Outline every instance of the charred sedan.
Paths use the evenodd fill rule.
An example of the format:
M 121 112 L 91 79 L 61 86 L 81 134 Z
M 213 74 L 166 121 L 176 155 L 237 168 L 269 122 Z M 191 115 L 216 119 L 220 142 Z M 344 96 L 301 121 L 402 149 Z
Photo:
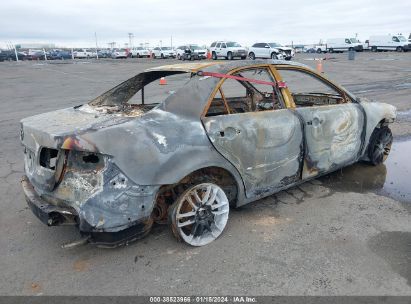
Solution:
M 180 240 L 194 246 L 202 246 L 216 239 L 223 231 L 227 223 L 230 207 L 240 206 L 361 160 L 377 165 L 383 162 L 389 154 L 393 136 L 388 126 L 396 118 L 396 109 L 391 105 L 360 100 L 346 90 L 301 64 L 282 61 L 256 61 L 197 63 L 164 66 L 147 70 L 129 79 L 86 104 L 26 118 L 21 121 L 21 140 L 24 147 L 25 169 L 22 185 L 28 203 L 35 215 L 48 225 L 74 224 L 88 241 L 103 246 L 115 246 L 125 244 L 147 234 L 154 223 L 170 223 L 173 234 Z M 168 86 L 157 86 L 157 80 L 163 77 L 169 79 Z M 159 90 L 166 87 L 165 98 Z

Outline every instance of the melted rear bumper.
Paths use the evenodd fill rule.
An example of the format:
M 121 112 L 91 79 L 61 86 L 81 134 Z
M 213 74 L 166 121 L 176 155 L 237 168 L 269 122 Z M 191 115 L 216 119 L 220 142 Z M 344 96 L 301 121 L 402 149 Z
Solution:
M 83 215 L 85 214 L 83 210 L 78 211 L 74 208 L 63 202 L 56 204 L 49 203 L 37 193 L 27 176 L 23 176 L 21 182 L 27 204 L 31 209 L 34 214 L 40 221 L 49 226 L 68 225 L 76 225 L 79 229 L 80 235 L 89 237 L 88 242 L 104 247 L 115 247 L 123 245 L 143 237 L 150 231 L 154 220 L 149 216 L 144 216 L 131 222 L 129 218 L 125 213 L 123 225 L 107 229 L 102 229 L 97 227 L 88 221 Z M 96 209 L 95 213 L 92 217 L 102 216 L 101 209 Z M 111 215 L 105 213 L 106 217 Z M 88 213 L 93 211 L 88 209 Z

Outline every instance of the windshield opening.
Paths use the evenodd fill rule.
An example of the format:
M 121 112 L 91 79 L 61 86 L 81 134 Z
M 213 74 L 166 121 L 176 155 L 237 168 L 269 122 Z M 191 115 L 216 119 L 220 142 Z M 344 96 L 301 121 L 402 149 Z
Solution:
M 227 47 L 241 47 L 241 45 L 239 43 L 235 42 L 228 42 L 226 43 Z
M 277 43 L 269 43 L 270 47 L 274 48 L 277 47 L 281 47 L 281 45 Z
M 397 36 L 398 38 L 401 42 L 405 42 L 406 41 L 405 37 L 401 36 Z
M 359 43 L 359 41 L 355 38 L 350 38 L 350 41 L 353 43 Z

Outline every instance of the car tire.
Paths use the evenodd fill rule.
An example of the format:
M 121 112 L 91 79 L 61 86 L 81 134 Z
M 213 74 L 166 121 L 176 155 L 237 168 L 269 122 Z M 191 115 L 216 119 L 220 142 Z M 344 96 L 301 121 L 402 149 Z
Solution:
M 182 59 L 180 55 L 181 54 L 177 54 L 177 59 L 180 60 Z
M 209 183 L 198 183 L 191 186 L 182 193 L 173 204 L 169 207 L 168 212 L 169 223 L 173 234 L 179 241 L 182 241 L 192 246 L 203 246 L 209 244 L 220 236 L 227 224 L 229 212 L 229 201 L 223 189 L 211 182 Z
M 372 52 L 377 52 L 377 47 L 376 46 L 372 46 L 371 49 Z
M 396 51 L 399 52 L 403 52 L 403 47 L 400 46 L 396 48 Z
M 355 48 L 351 47 L 347 50 L 350 51 L 354 51 L 354 49 Z
M 322 51 L 319 47 L 316 52 L 317 52 L 319 55 Z
M 271 57 L 272 60 L 278 60 L 277 54 L 274 52 L 272 52 L 270 57 Z
M 160 57 L 162 58 L 160 59 L 164 59 L 164 54 L 162 52 Z
M 227 57 L 227 60 L 233 60 L 233 57 L 232 52 L 228 52 L 227 55 L 226 59 Z
M 368 150 L 368 157 L 371 164 L 375 166 L 383 163 L 387 158 L 390 152 L 392 143 L 393 141 L 393 137 L 392 132 L 388 126 L 384 126 L 379 128 L 374 129 L 369 141 Z
M 242 56 L 241 59 L 244 60 L 247 58 L 246 56 Z
M 213 60 L 217 60 L 217 56 L 215 52 L 212 52 L 212 58 Z
M 252 51 L 251 54 L 250 52 L 248 56 L 250 60 L 255 60 L 255 58 L 256 58 L 254 53 Z
M 329 50 L 329 53 L 334 53 L 334 51 L 331 47 Z

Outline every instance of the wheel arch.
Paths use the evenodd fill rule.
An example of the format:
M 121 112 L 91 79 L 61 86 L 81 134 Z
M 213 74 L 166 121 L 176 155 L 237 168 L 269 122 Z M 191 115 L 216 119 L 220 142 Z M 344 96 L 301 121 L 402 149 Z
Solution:
M 245 197 L 244 192 L 244 184 L 242 179 L 238 173 L 233 169 L 226 166 L 217 164 L 213 165 L 205 166 L 194 169 L 183 176 L 180 176 L 178 182 L 171 184 L 161 186 L 158 192 L 156 202 L 166 191 L 171 190 L 176 194 L 180 194 L 190 185 L 201 182 L 208 182 L 213 181 L 223 189 L 230 201 L 230 205 L 234 207 L 240 206 Z
M 363 155 L 362 159 L 366 161 L 368 157 L 366 154 L 369 145 L 370 139 L 372 134 L 376 128 L 380 128 L 383 126 L 387 126 L 395 121 L 396 115 L 396 108 L 389 104 L 374 102 L 360 102 L 361 106 L 363 107 L 366 114 L 366 132 L 364 146 Z

